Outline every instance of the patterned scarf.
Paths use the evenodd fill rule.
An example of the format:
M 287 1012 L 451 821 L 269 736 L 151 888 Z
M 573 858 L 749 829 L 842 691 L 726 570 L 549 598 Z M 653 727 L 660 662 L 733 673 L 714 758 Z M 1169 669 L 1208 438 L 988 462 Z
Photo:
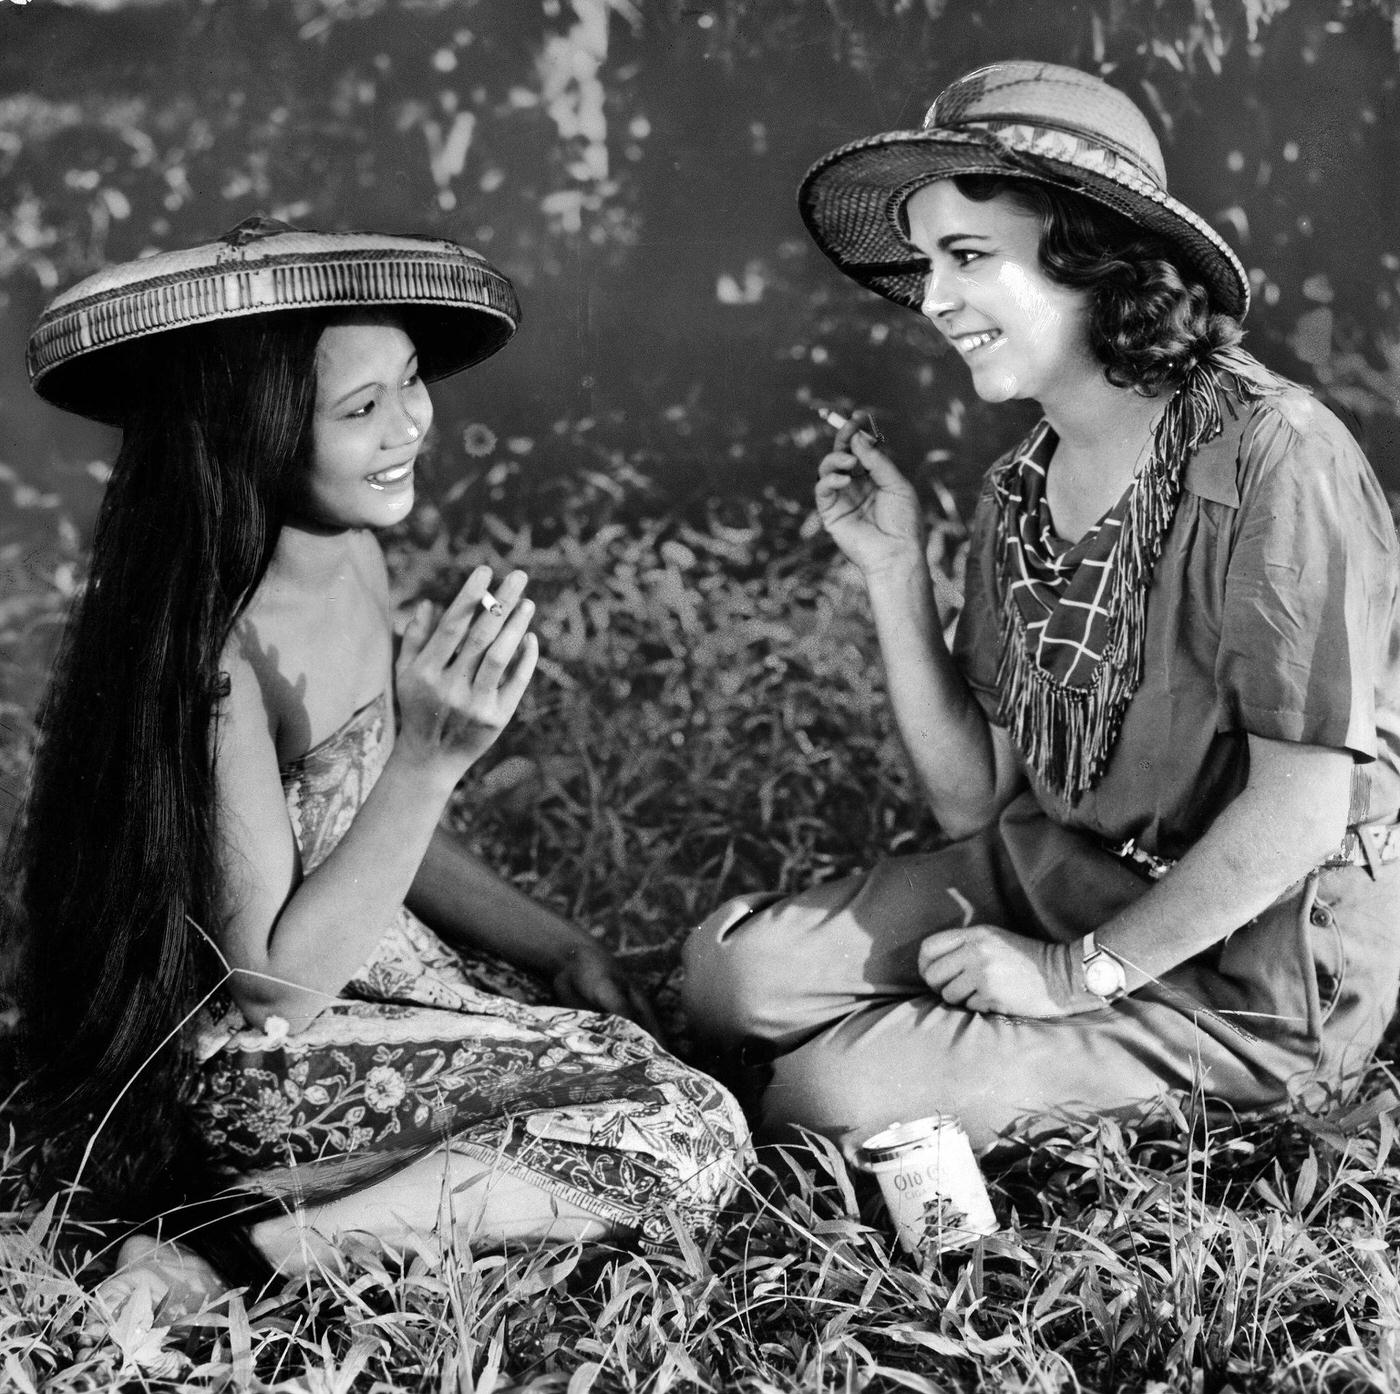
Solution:
M 1054 445 L 1050 427 L 1043 420 L 992 475 L 997 510 L 996 549 L 1001 607 L 998 716 L 1036 776 L 1065 804 L 1072 805 L 1103 776 L 1129 703 L 1141 682 L 1147 594 L 1179 498 L 1184 468 L 1197 448 L 1222 433 L 1226 397 L 1245 403 L 1279 389 L 1283 384 L 1240 348 L 1222 348 L 1191 369 L 1166 406 L 1155 431 L 1150 459 L 1118 502 L 1091 532 L 1071 546 L 1056 538 L 1045 499 L 1046 467 Z

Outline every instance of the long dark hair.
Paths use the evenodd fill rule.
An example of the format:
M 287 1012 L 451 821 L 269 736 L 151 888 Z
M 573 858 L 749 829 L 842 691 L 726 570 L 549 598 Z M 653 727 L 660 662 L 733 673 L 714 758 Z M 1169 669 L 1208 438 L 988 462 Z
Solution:
M 292 488 L 309 452 L 315 393 L 315 353 L 324 318 L 285 311 L 154 336 L 120 364 L 130 410 L 96 527 L 87 582 L 66 630 L 53 679 L 41 711 L 31 786 L 11 854 L 18 879 L 21 1046 L 30 1113 L 47 1139 L 48 1173 L 68 1178 L 86 1148 L 92 1148 L 83 1183 L 120 1216 L 138 1222 L 209 1191 L 201 1149 L 180 1108 L 194 1075 L 184 1020 L 219 983 L 223 969 L 213 945 L 220 896 L 213 752 L 224 646 L 268 567 Z M 113 1110 L 92 1144 L 93 1129 L 109 1108 Z
M 995 175 L 961 175 L 952 180 L 963 196 L 982 203 L 1002 194 L 1041 220 L 1039 260 L 1047 275 L 1057 283 L 1088 292 L 1090 299 L 1089 342 L 1110 383 L 1151 397 L 1176 386 L 1196 364 L 1218 348 L 1235 346 L 1243 336 L 1237 319 L 1212 309 L 1207 288 L 1186 264 L 1174 243 L 1091 199 L 1037 180 Z

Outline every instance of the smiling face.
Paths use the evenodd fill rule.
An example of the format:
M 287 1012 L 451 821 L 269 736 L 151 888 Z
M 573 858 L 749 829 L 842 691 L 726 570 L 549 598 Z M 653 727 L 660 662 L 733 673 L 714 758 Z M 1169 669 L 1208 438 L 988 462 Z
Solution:
M 365 318 L 330 325 L 322 333 L 316 351 L 317 382 L 312 454 L 299 509 L 310 522 L 329 528 L 386 527 L 403 519 L 414 500 L 414 461 L 433 418 L 432 402 L 419 375 L 414 342 L 396 322 Z
M 1089 348 L 1087 295 L 1051 280 L 1039 261 L 1041 220 L 1002 193 L 984 202 L 966 198 L 950 180 L 940 180 L 920 188 L 906 203 L 909 241 L 930 260 L 922 310 L 967 362 L 977 395 L 990 402 L 1029 397 L 1047 407 L 1069 394 L 1103 381 L 1103 369 Z

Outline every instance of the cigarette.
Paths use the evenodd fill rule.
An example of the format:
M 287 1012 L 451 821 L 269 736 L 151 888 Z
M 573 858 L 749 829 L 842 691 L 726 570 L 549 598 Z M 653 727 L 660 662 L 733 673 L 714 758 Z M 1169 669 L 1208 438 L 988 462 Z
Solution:
M 482 595 L 479 602 L 482 607 L 489 612 L 495 614 L 501 613 L 503 607 L 490 591 L 486 590 Z
M 817 407 L 816 412 L 826 424 L 838 431 L 844 428 L 850 424 L 850 418 L 829 408 Z M 868 425 L 862 429 L 876 445 L 882 444 L 885 439 L 871 418 Z

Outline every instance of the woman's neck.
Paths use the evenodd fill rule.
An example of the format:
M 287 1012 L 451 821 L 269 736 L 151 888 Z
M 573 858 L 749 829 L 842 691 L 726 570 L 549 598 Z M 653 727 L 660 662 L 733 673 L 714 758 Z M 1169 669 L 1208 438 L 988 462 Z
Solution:
M 1148 457 L 1143 445 L 1149 441 L 1167 401 L 1165 395 L 1149 399 L 1129 389 L 1115 387 L 1099 374 L 1095 380 L 1086 381 L 1074 392 L 1052 403 L 1041 403 L 1044 415 L 1058 438 L 1057 455 L 1087 462 L 1137 460 L 1134 473 Z
M 1104 380 L 1101 390 L 1084 393 L 1074 404 L 1045 405 L 1045 417 L 1058 436 L 1046 475 L 1046 500 L 1057 535 L 1070 542 L 1079 541 L 1118 500 L 1150 458 L 1156 425 L 1166 404 L 1166 398 L 1146 398 L 1129 390 L 1114 388 Z
M 281 528 L 268 570 L 268 577 L 279 590 L 323 595 L 329 592 L 353 562 L 359 531 L 352 529 L 331 530 L 290 520 Z

